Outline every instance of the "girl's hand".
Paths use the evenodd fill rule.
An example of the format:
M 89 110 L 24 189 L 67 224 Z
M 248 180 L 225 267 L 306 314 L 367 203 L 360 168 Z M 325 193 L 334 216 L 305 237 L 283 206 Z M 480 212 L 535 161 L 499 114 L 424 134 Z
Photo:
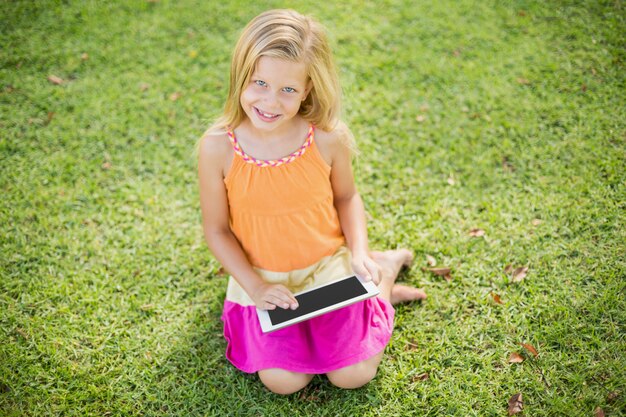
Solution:
M 380 282 L 382 277 L 381 268 L 369 255 L 365 254 L 353 254 L 352 259 L 352 267 L 355 274 L 366 281 L 373 281 L 377 286 Z
M 293 311 L 298 307 L 298 303 L 293 294 L 283 285 L 263 283 L 252 296 L 253 301 L 258 308 L 266 310 L 273 310 L 279 307 L 285 309 L 291 308 Z

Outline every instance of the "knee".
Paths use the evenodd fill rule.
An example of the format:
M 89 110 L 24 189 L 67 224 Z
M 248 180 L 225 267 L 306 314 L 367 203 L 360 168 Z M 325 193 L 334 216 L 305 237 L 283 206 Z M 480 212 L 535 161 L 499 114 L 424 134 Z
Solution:
M 263 371 L 259 371 L 258 374 L 260 379 L 267 389 L 276 394 L 283 395 L 288 395 L 299 391 L 305 387 L 311 381 L 312 376 L 305 374 L 301 374 L 280 370 L 275 370 L 279 372 L 272 370 L 267 370 Z
M 343 389 L 354 389 L 362 387 L 371 381 L 377 375 L 377 367 L 366 364 L 362 366 L 351 367 L 329 373 L 328 372 L 327 376 L 332 384 Z

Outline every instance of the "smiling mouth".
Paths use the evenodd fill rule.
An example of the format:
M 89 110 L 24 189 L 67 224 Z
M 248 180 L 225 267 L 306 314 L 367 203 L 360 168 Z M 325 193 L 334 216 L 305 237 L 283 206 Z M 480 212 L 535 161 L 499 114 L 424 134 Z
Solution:
M 264 112 L 259 109 L 255 107 L 254 108 L 255 112 L 263 119 L 268 120 L 274 120 L 280 116 L 280 114 L 276 114 L 268 113 Z

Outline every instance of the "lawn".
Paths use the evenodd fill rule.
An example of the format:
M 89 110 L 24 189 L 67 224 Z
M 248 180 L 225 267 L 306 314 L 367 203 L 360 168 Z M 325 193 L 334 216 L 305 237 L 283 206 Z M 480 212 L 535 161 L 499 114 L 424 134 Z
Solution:
M 523 416 L 626 416 L 626 40 L 626 6 L 623 1 L 414 1 L 272 2 L 134 1 L 4 1 L 0 3 L 0 193 L 0 416 L 309 416 L 507 416 L 511 397 L 522 394 Z M 372 248 L 411 247 L 417 257 L 400 279 L 425 288 L 430 297 L 423 303 L 397 307 L 395 330 L 376 378 L 364 388 L 345 392 L 318 376 L 303 392 L 282 398 L 268 392 L 254 375 L 243 374 L 227 362 L 220 318 L 227 278 L 203 241 L 197 188 L 194 144 L 221 110 L 228 85 L 229 54 L 243 25 L 260 11 L 285 5 L 318 18 L 328 29 L 344 91 L 343 117 L 357 137 L 359 153 L 354 162 L 357 184 L 366 206 Z

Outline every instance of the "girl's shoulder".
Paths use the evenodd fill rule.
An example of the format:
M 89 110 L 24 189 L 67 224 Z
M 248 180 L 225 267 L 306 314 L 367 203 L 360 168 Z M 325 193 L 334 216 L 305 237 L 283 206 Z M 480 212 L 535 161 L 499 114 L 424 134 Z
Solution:
M 316 128 L 315 133 L 315 141 L 322 156 L 332 167 L 332 163 L 338 155 L 352 154 L 355 152 L 354 138 L 350 130 L 344 122 L 340 121 L 330 130 L 327 130 Z
M 224 177 L 230 166 L 234 152 L 226 130 L 216 129 L 209 129 L 200 137 L 198 144 L 198 155 L 199 163 L 210 164 L 215 168 L 219 167 L 221 170 Z

